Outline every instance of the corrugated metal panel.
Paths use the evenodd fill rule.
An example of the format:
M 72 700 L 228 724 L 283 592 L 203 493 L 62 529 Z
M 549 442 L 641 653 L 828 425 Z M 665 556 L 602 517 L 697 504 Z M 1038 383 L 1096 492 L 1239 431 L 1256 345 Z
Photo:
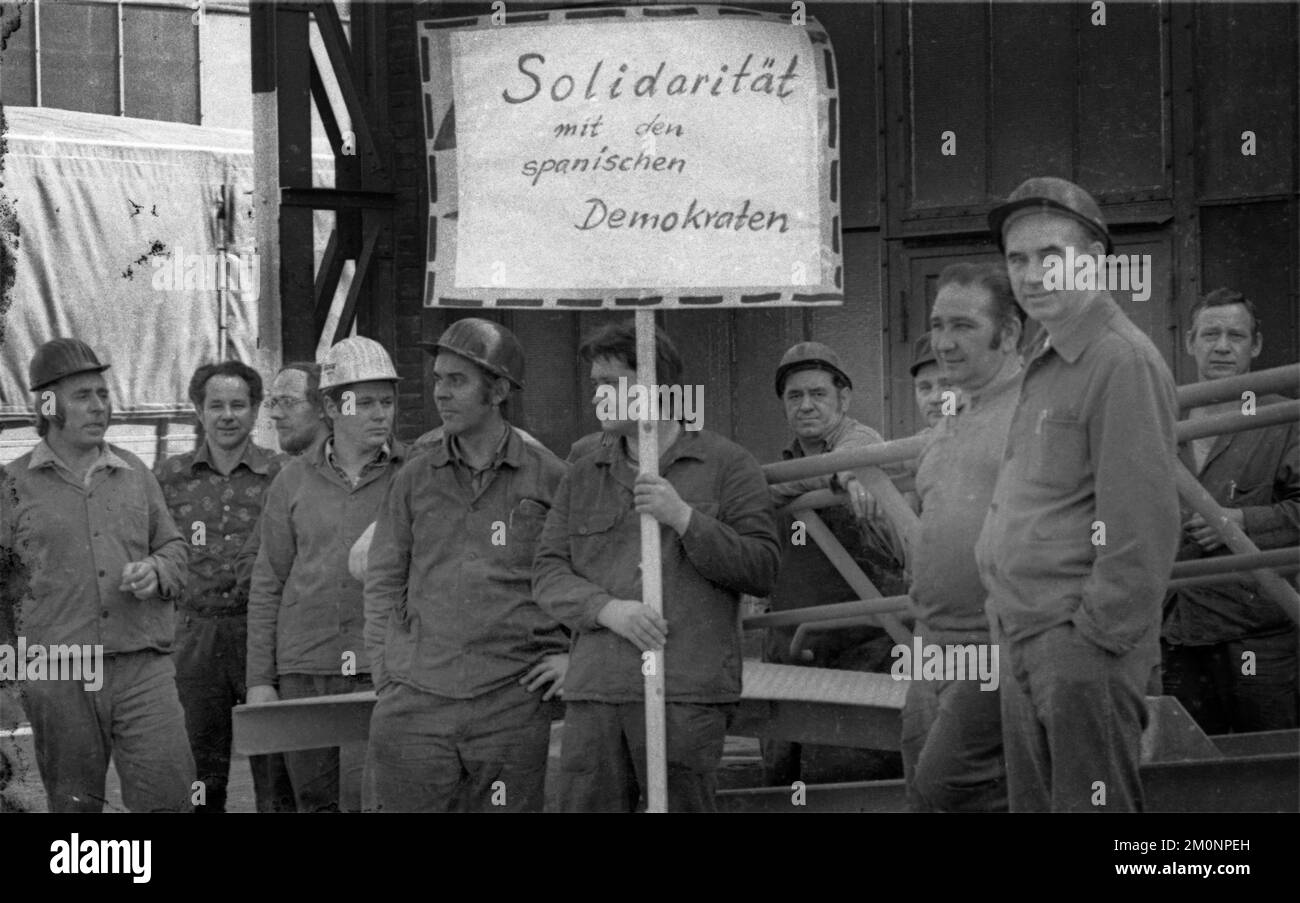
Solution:
M 996 197 L 1004 197 L 1029 176 L 1045 174 L 1068 176 L 1072 171 L 1074 120 L 1073 98 L 1075 77 L 1074 21 L 1079 9 L 1071 4 L 1049 7 L 1021 4 L 994 4 L 991 9 L 992 33 L 992 77 L 991 96 L 993 149 L 989 188 Z
M 1154 4 L 1111 3 L 1106 5 L 1106 25 L 1091 25 L 1087 7 L 1070 7 L 1081 20 L 1077 25 L 1079 40 L 1077 155 L 1076 180 L 1095 194 L 1142 194 L 1144 198 L 1169 196 L 1169 125 L 1166 115 L 1162 59 L 1165 45 L 1159 7 Z
M 846 302 L 843 306 L 820 308 L 809 312 L 812 339 L 826 343 L 838 352 L 854 385 L 851 415 L 885 434 L 883 419 L 884 342 L 882 308 L 879 285 L 881 244 L 878 232 L 844 233 L 844 258 L 846 270 Z
M 982 203 L 986 200 L 988 67 L 987 10 L 982 4 L 916 4 L 909 6 L 910 28 L 911 139 L 909 146 L 910 208 L 944 207 Z M 956 155 L 941 155 L 942 134 L 949 131 L 956 134 Z
M 1196 55 L 1198 191 L 1199 198 L 1225 198 L 1294 191 L 1297 148 L 1296 121 L 1297 97 L 1297 7 L 1293 4 L 1197 4 L 1196 9 Z M 1242 155 L 1243 131 L 1255 132 L 1256 155 Z

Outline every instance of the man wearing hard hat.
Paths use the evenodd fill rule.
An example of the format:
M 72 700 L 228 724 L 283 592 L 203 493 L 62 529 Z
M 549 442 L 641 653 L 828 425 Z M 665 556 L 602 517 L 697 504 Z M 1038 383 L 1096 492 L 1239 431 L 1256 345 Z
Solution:
M 1096 202 L 1080 187 L 1057 177 L 1027 179 L 988 219 L 1004 255 L 1016 300 L 1029 316 L 1045 328 L 1046 340 L 1028 362 L 1010 427 L 997 483 L 976 551 L 992 632 L 1001 638 L 1001 700 L 1010 810 L 1015 811 L 1132 811 L 1141 809 L 1140 738 L 1147 719 L 1144 692 L 1159 657 L 1160 608 L 1181 531 L 1174 475 L 1176 401 L 1173 379 L 1158 350 L 1087 271 L 1060 284 L 1044 277 L 1066 260 L 1110 254 L 1111 238 Z M 1093 265 L 1093 276 L 1104 276 L 1106 267 Z
M 466 318 L 451 324 L 434 347 L 434 398 L 445 429 L 441 439 L 415 456 L 396 478 L 380 512 L 366 573 L 366 640 L 379 697 L 371 721 L 367 773 L 379 811 L 542 811 L 553 706 L 545 704 L 561 687 L 567 667 L 568 638 L 562 627 L 532 600 L 531 575 L 535 546 L 566 465 L 540 444 L 526 441 L 502 416 L 501 407 L 513 389 L 523 389 L 523 350 L 510 330 L 484 319 Z
M 10 465 L 0 491 L 0 561 L 16 561 L 19 573 L 0 581 L 0 604 L 17 606 L 17 637 L 0 637 L 6 643 L 22 642 L 28 653 L 43 649 L 46 665 L 52 667 L 60 649 L 75 649 L 81 658 L 76 679 L 37 679 L 33 671 L 21 683 L 23 706 L 32 725 L 36 758 L 52 812 L 101 812 L 106 774 L 111 756 L 121 781 L 123 803 L 132 811 L 190 811 L 195 770 L 171 658 L 175 626 L 174 603 L 186 582 L 188 550 L 151 471 L 133 454 L 103 441 L 113 413 L 102 365 L 92 348 L 76 339 L 55 339 L 39 347 L 28 368 L 40 443 Z
M 836 352 L 825 344 L 810 341 L 797 343 L 785 352 L 775 372 L 775 389 L 794 439 L 781 456 L 786 460 L 871 446 L 885 441 L 876 431 L 848 415 L 853 385 Z M 871 498 L 851 470 L 836 474 L 772 485 L 769 490 L 779 507 L 810 491 L 829 488 L 846 493 L 846 505 L 818 510 L 832 533 L 884 596 L 905 594 L 901 551 L 888 524 L 878 520 Z M 902 772 L 898 754 L 769 740 L 762 743 L 766 783 L 787 785 L 796 780 L 824 782 L 895 778 Z M 859 598 L 815 541 L 793 529 L 797 514 L 783 514 L 781 564 L 771 596 L 771 611 L 784 611 L 851 600 Z M 764 648 L 764 661 L 863 671 L 889 671 L 893 641 L 882 628 L 869 626 L 816 633 L 798 660 L 789 654 L 795 628 L 769 629 Z
M 363 586 L 347 570 L 347 552 L 370 523 L 405 456 L 405 449 L 392 440 L 398 376 L 386 351 L 374 340 L 356 336 L 333 345 L 322 361 L 320 387 L 331 430 L 329 439 L 286 464 L 268 490 L 260 525 L 261 542 L 252 576 L 248 609 L 247 697 L 249 704 L 360 691 L 371 688 L 370 666 L 363 640 Z M 358 809 L 362 757 L 357 749 L 347 747 L 285 753 L 299 811 L 330 811 Z

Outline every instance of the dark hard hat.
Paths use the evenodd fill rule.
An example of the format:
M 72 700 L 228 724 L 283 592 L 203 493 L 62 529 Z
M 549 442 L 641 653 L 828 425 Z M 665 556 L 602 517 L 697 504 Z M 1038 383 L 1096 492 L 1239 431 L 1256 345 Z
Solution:
M 842 367 L 837 353 L 826 345 L 818 342 L 801 342 L 791 347 L 783 356 L 776 372 L 775 381 L 776 392 L 779 397 L 783 393 L 785 379 L 790 373 L 808 369 L 822 369 L 839 376 L 851 390 L 852 382 Z
M 938 363 L 937 357 L 932 347 L 929 333 L 927 332 L 918 338 L 913 346 L 913 354 L 909 372 L 914 379 L 919 369 L 927 365 Z
M 47 342 L 38 348 L 29 365 L 29 382 L 31 391 L 36 391 L 68 376 L 85 372 L 101 372 L 108 369 L 109 365 L 101 364 L 92 348 L 80 340 L 68 338 L 59 338 Z
M 505 377 L 519 389 L 523 389 L 524 355 L 522 347 L 513 332 L 496 323 L 482 318 L 465 318 L 457 321 L 446 329 L 436 343 L 420 343 L 432 354 L 442 349 L 468 359 L 495 375 Z
M 1106 254 L 1112 253 L 1113 246 L 1108 229 L 1099 207 L 1089 193 L 1074 183 L 1055 177 L 1034 177 L 1025 181 L 1013 191 L 1005 203 L 993 209 L 988 216 L 988 223 L 1000 249 L 1004 249 L 1003 234 L 1008 218 L 1019 212 L 1058 212 L 1076 220 L 1089 228 L 1105 243 Z

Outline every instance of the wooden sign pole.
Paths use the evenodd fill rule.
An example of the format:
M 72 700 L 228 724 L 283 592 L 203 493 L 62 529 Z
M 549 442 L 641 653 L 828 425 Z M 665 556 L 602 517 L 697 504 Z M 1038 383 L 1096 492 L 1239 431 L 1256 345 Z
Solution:
M 645 691 L 647 804 L 647 812 L 667 812 L 666 732 L 664 655 L 662 651 L 643 653 L 643 669 Z M 656 364 L 656 335 L 653 309 L 638 309 L 635 315 L 638 383 L 646 388 L 648 404 L 643 408 L 644 418 L 639 425 L 638 434 L 639 473 L 657 475 L 660 450 L 656 402 L 659 394 L 651 390 L 657 383 Z M 641 533 L 641 556 L 642 602 L 659 615 L 663 614 L 660 531 L 660 523 L 648 514 L 642 514 L 640 519 Z

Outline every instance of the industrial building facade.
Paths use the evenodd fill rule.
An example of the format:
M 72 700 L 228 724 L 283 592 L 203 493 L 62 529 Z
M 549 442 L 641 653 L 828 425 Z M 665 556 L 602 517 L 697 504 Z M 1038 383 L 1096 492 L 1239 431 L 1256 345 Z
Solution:
M 937 274 L 950 261 L 998 258 L 985 226 L 986 212 L 1028 175 L 1057 175 L 1076 181 L 1099 198 L 1116 238 L 1116 253 L 1148 259 L 1149 299 L 1116 292 L 1128 315 L 1154 339 L 1181 383 L 1193 378 L 1181 341 L 1194 297 L 1222 284 L 1244 291 L 1259 307 L 1266 339 L 1257 369 L 1298 359 L 1299 274 L 1300 11 L 1294 3 L 846 3 L 741 5 L 818 19 L 833 41 L 838 65 L 841 223 L 846 303 L 842 307 L 750 311 L 696 310 L 658 314 L 687 360 L 686 382 L 705 385 L 705 423 L 772 461 L 787 440 L 770 379 L 782 350 L 801 339 L 825 340 L 839 351 L 855 384 L 854 414 L 889 437 L 908 435 L 918 427 L 907 370 L 910 344 L 924 328 Z M 258 249 L 263 254 L 259 367 L 314 355 L 326 331 L 345 336 L 352 326 L 389 346 L 403 375 L 399 432 L 408 439 L 435 425 L 430 358 L 423 350 L 461 312 L 423 308 L 430 178 L 427 166 L 415 23 L 423 19 L 501 14 L 508 21 L 557 3 L 216 3 L 208 27 L 250 35 Z M 512 419 L 562 454 L 576 437 L 597 428 L 577 350 L 581 334 L 615 313 L 487 311 L 520 335 L 528 354 L 528 388 L 513 401 Z M 44 71 L 34 29 L 19 29 L 6 53 L 4 95 L 9 104 L 94 104 L 94 111 L 190 121 L 237 125 L 221 105 L 215 79 L 136 102 L 133 84 L 151 74 L 101 60 L 105 84 L 81 96 L 67 90 L 68 47 L 46 44 Z M 93 24 L 118 22 L 119 50 L 151 41 L 165 51 L 152 65 L 171 59 L 195 72 L 214 71 L 198 35 L 185 39 L 182 3 L 40 3 L 52 41 L 102 33 Z M 333 210 L 336 236 L 322 255 L 312 240 L 312 211 Z M 335 188 L 314 182 L 311 155 L 334 149 Z

